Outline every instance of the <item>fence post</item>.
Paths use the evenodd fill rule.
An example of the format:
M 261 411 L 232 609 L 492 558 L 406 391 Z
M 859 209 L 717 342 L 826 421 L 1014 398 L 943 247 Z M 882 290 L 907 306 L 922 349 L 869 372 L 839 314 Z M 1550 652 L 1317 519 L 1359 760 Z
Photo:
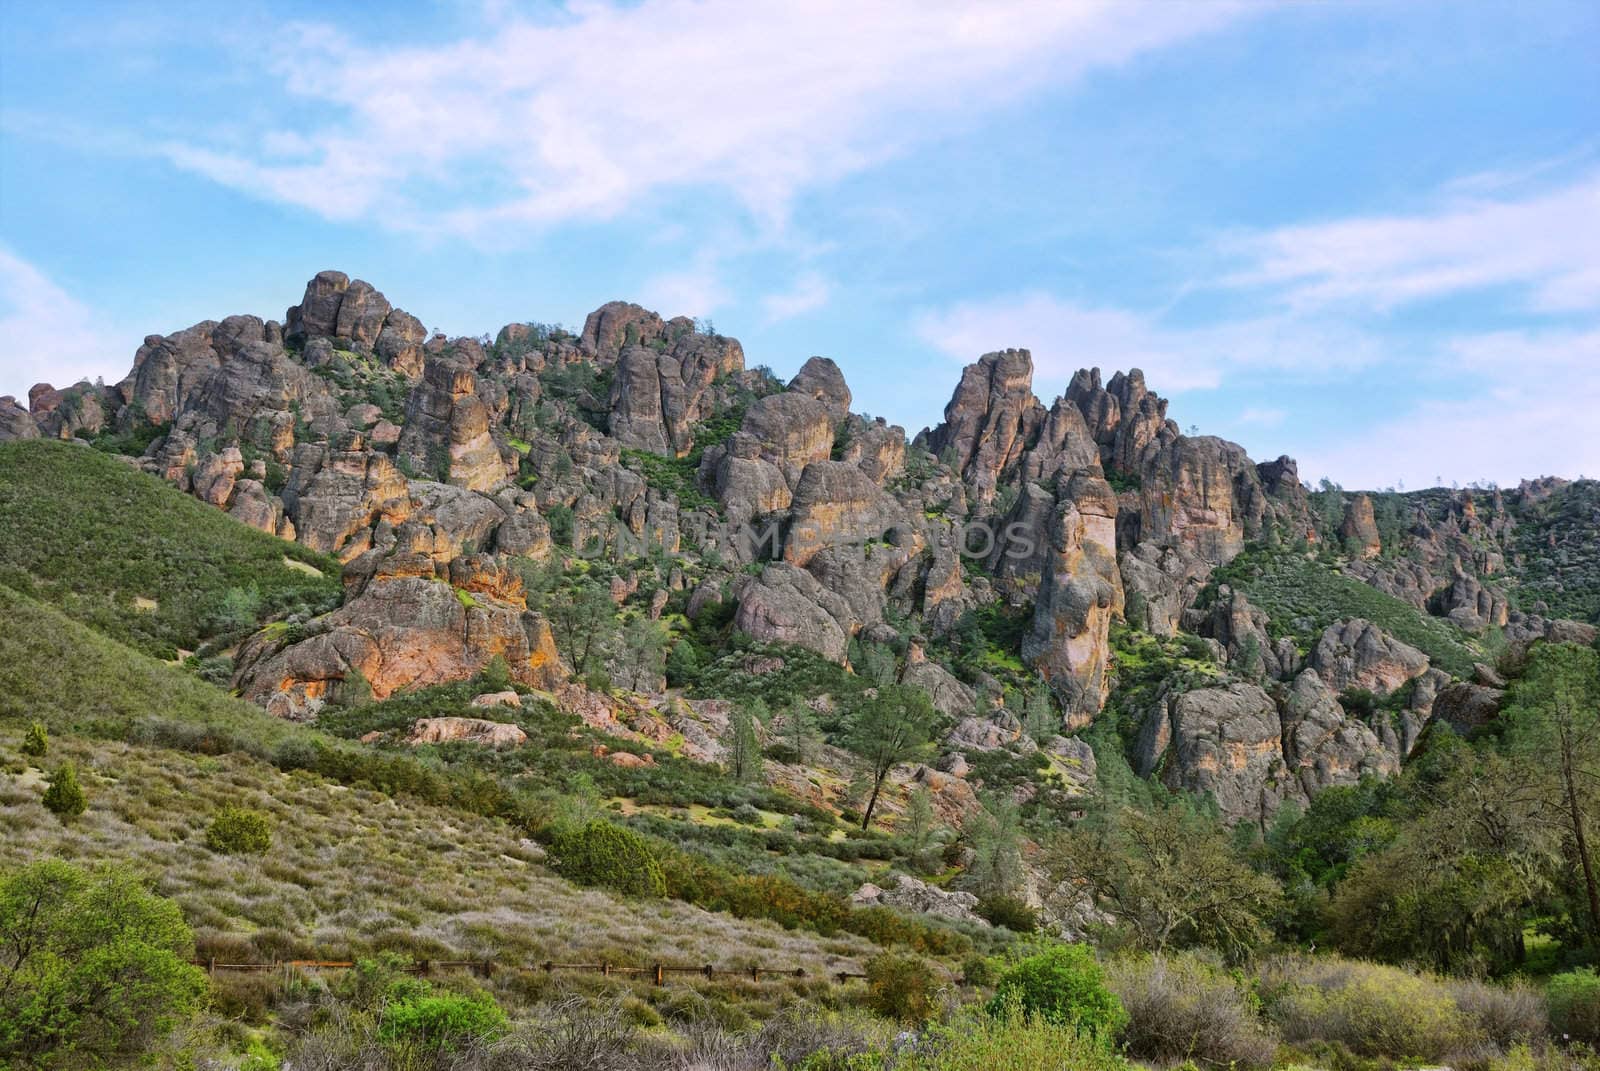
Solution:
M 427 959 L 423 959 L 419 961 L 418 968 L 418 972 L 423 976 L 427 976 L 430 972 L 430 961 Z
M 602 976 L 609 977 L 610 973 L 610 965 L 604 960 L 602 960 L 600 966 Z
M 208 975 L 215 975 L 216 971 L 216 957 L 214 956 L 209 957 L 208 966 Z
M 658 963 L 654 965 L 654 984 L 661 987 L 664 983 L 664 973 L 662 964 Z
M 541 965 L 543 970 L 547 974 L 553 973 L 554 966 L 553 962 L 547 960 Z
M 758 967 L 752 966 L 750 969 L 751 978 L 753 982 L 759 982 L 759 976 L 760 970 Z
M 703 974 L 707 979 L 711 979 L 714 975 L 714 967 L 710 964 L 706 964 L 703 969 Z

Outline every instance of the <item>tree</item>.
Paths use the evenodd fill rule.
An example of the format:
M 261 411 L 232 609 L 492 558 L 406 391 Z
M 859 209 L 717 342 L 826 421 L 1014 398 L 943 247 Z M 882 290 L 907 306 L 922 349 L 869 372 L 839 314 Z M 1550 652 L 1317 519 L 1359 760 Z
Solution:
M 1012 897 L 1017 893 L 1023 881 L 1022 831 L 1020 814 L 1015 803 L 1006 798 L 997 797 L 985 801 L 984 809 L 969 833 L 974 855 L 969 873 L 976 881 L 979 895 L 986 898 Z
M 1282 896 L 1278 882 L 1251 869 L 1236 853 L 1230 838 L 1216 821 L 1175 803 L 1144 811 L 1125 808 L 1096 823 L 1064 833 L 1050 849 L 1048 861 L 1053 879 L 1079 883 L 1108 907 L 1132 944 L 1147 951 L 1162 951 L 1170 947 L 1209 946 L 1238 957 L 1269 937 L 1268 921 L 1277 912 Z
M 35 721 L 30 724 L 21 748 L 23 754 L 30 757 L 41 758 L 47 755 L 49 748 L 49 739 L 47 730 L 42 722 Z
M 895 765 L 931 758 L 934 734 L 941 720 L 926 694 L 919 689 L 887 684 L 861 703 L 851 720 L 845 735 L 845 746 L 865 760 L 869 795 L 863 814 L 862 830 L 868 829 L 885 781 Z
M 59 766 L 52 776 L 42 802 L 46 808 L 64 819 L 81 815 L 87 808 L 86 796 L 78 782 L 75 767 L 70 761 Z
M 584 675 L 604 661 L 614 640 L 615 632 L 615 606 L 607 589 L 593 581 L 582 581 L 570 598 L 552 597 L 550 607 L 553 631 L 577 675 Z
M 641 615 L 630 620 L 623 630 L 620 661 L 632 691 L 646 691 L 662 678 L 666 657 L 666 636 L 663 627 L 657 622 Z
M 794 762 L 804 765 L 809 762 L 820 740 L 820 735 L 817 721 L 809 706 L 802 699 L 796 698 L 785 708 L 782 724 L 782 737 L 791 752 Z
M 906 833 L 913 854 L 919 853 L 927 847 L 933 833 L 936 821 L 936 813 L 933 806 L 932 794 L 926 785 L 918 784 L 908 794 L 906 812 Z
M 147 891 L 130 872 L 111 867 L 90 873 L 60 861 L 46 859 L 0 878 L 0 1066 L 74 1067 L 99 1066 L 113 1058 L 131 1058 L 200 1007 L 206 988 L 205 974 L 186 962 L 193 954 L 193 937 L 176 904 Z
M 730 718 L 730 734 L 728 772 L 734 780 L 744 782 L 758 780 L 761 772 L 762 756 L 754 718 L 750 709 L 742 704 L 736 704 Z
M 1506 719 L 1510 725 L 1509 743 L 1515 753 L 1529 757 L 1532 770 L 1547 769 L 1553 776 L 1544 780 L 1549 787 L 1550 811 L 1563 826 L 1574 868 L 1581 876 L 1588 916 L 1591 947 L 1600 948 L 1600 886 L 1590 828 L 1591 819 L 1600 809 L 1600 655 L 1592 649 L 1563 643 L 1538 645 L 1532 650 L 1524 677 L 1515 686 Z
M 1060 733 L 1061 724 L 1052 707 L 1048 685 L 1041 679 L 1028 693 L 1025 703 L 1022 721 L 1024 729 L 1033 740 L 1042 743 Z

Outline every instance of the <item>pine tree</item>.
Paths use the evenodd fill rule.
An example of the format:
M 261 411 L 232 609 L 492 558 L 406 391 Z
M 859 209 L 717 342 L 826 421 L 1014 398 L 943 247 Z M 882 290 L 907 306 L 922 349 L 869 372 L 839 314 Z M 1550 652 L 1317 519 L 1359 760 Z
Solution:
M 760 779 L 762 760 L 759 740 L 751 711 L 743 705 L 735 706 L 731 719 L 731 735 L 728 765 L 729 775 L 738 781 L 746 782 Z
M 906 817 L 906 833 L 913 854 L 919 853 L 927 847 L 933 833 L 936 819 L 931 793 L 927 786 L 918 784 L 908 795 Z
M 21 748 L 22 753 L 30 757 L 41 758 L 47 755 L 49 747 L 48 733 L 45 726 L 39 721 L 35 721 L 30 724 Z
M 1025 704 L 1023 720 L 1024 729 L 1032 739 L 1041 743 L 1059 734 L 1060 724 L 1052 709 L 1048 686 L 1041 680 L 1029 693 Z
M 42 802 L 46 808 L 64 819 L 81 815 L 87 808 L 86 796 L 78 782 L 75 767 L 69 762 L 60 766 L 52 776 Z
M 794 699 L 785 710 L 783 724 L 783 738 L 792 753 L 795 762 L 804 766 L 810 761 L 817 746 L 820 742 L 817 723 L 812 711 L 802 700 Z

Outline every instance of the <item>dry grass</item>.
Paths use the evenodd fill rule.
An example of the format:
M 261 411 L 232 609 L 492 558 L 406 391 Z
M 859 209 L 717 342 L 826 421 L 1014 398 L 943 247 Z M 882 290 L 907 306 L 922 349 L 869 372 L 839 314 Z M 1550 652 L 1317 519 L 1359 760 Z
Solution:
M 0 868 L 50 856 L 83 863 L 123 861 L 151 876 L 158 890 L 177 901 L 196 930 L 202 954 L 229 960 L 320 956 L 340 959 L 388 949 L 431 958 L 493 956 L 498 962 L 588 962 L 798 966 L 810 977 L 804 980 L 678 982 L 713 995 L 771 1001 L 775 989 L 815 995 L 830 972 L 858 969 L 874 946 L 850 935 L 829 938 L 705 911 L 674 901 L 631 901 L 569 884 L 540 865 L 541 850 L 498 822 L 336 785 L 306 773 L 285 774 L 268 765 L 235 755 L 209 757 L 100 740 L 57 737 L 46 765 L 65 759 L 77 762 L 91 805 L 79 820 L 63 824 L 41 806 L 38 773 L 16 756 L 21 729 L 11 722 L 0 733 Z M 273 847 L 260 857 L 224 856 L 205 848 L 204 831 L 213 812 L 227 803 L 258 809 L 272 817 Z M 542 993 L 542 977 L 504 984 Z

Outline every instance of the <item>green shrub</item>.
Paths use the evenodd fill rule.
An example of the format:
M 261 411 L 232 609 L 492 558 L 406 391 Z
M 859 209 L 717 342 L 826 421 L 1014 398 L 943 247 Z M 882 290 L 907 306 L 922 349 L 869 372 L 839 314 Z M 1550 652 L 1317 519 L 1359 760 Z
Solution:
M 1454 1044 L 1470 1031 L 1449 990 L 1435 977 L 1372 963 L 1334 958 L 1281 957 L 1264 965 L 1260 982 L 1266 1012 L 1288 1042 L 1324 1042 L 1342 1045 L 1357 1056 L 1399 1059 L 1437 1059 L 1450 1052 Z
M 382 1012 L 379 1035 L 382 1039 L 394 1043 L 403 1043 L 427 1049 L 455 1049 L 475 1040 L 491 1039 L 500 1035 L 507 1025 L 507 1016 L 488 994 L 462 995 L 430 992 L 387 1003 Z
M 926 1022 L 934 1009 L 930 989 L 931 964 L 919 957 L 886 952 L 878 953 L 865 964 L 868 994 L 866 1003 L 876 1014 L 910 1023 Z
M 38 721 L 33 721 L 29 726 L 21 747 L 22 754 L 30 757 L 39 758 L 48 755 L 49 743 L 48 732 L 43 723 Z
M 1025 1015 L 1014 1003 L 1010 1012 L 995 1016 L 968 1014 L 930 1028 L 910 1049 L 893 1061 L 894 1071 L 1033 1071 L 1038 1068 L 1053 1071 L 1126 1071 L 1129 1065 L 1114 1052 L 1108 1039 L 1086 1037 L 1076 1026 Z
M 0 877 L 0 946 L 6 949 L 0 981 L 0 1067 L 53 1068 L 97 1067 L 135 1057 L 199 1008 L 206 989 L 205 975 L 186 961 L 193 955 L 193 937 L 177 905 L 146 890 L 132 874 L 113 867 L 89 873 L 63 862 L 47 859 Z
M 1028 1015 L 1090 1031 L 1108 1040 L 1127 1023 L 1127 1015 L 1121 1003 L 1107 986 L 1104 972 L 1086 945 L 1052 944 L 1016 962 L 1003 973 L 988 1008 L 992 1015 L 1004 1015 L 1013 1006 Z
M 570 880 L 583 884 L 596 885 L 634 896 L 659 897 L 666 894 L 666 881 L 661 867 L 647 841 L 636 832 L 596 818 L 579 829 L 558 834 L 551 845 L 550 852 L 555 869 Z
M 984 987 L 994 985 L 999 975 L 991 960 L 984 956 L 974 954 L 964 959 L 961 969 L 962 980 L 967 986 Z
M 1549 982 L 1547 993 L 1551 1023 L 1556 1032 L 1568 1034 L 1574 1038 L 1590 1042 L 1600 1042 L 1600 976 L 1594 969 L 1580 969 L 1554 976 Z
M 78 782 L 75 767 L 70 761 L 59 766 L 52 776 L 42 801 L 46 808 L 64 819 L 81 815 L 87 808 L 87 797 Z
M 977 906 L 976 913 L 994 926 L 1002 926 L 1017 934 L 1029 934 L 1037 929 L 1037 912 L 1018 897 L 1000 895 L 982 898 Z
M 256 811 L 224 805 L 213 818 L 206 832 L 206 844 L 212 851 L 224 854 L 264 854 L 271 846 L 270 824 L 266 815 Z

